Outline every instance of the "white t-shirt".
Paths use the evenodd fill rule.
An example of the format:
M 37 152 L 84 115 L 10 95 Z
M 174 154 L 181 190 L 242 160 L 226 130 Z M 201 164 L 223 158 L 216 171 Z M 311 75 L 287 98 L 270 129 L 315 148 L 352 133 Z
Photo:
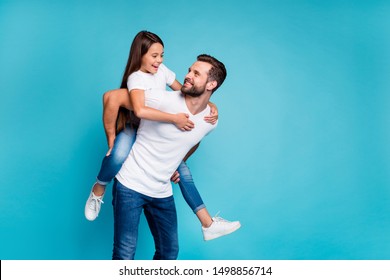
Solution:
M 174 72 L 167 68 L 164 64 L 160 64 L 158 71 L 154 74 L 142 72 L 143 71 L 139 70 L 133 73 L 128 77 L 127 84 L 128 90 L 130 91 L 133 89 L 139 89 L 144 90 L 156 88 L 161 89 L 165 89 L 167 84 L 169 87 L 175 80 L 176 76 Z
M 183 158 L 191 148 L 201 141 L 203 137 L 213 130 L 216 126 L 204 121 L 204 117 L 210 114 L 210 107 L 208 106 L 201 112 L 195 115 L 190 113 L 186 104 L 184 95 L 179 91 L 169 91 L 154 89 L 145 91 L 145 105 L 169 113 L 188 113 L 196 127 L 190 131 L 182 131 L 173 124 L 146 120 L 142 119 L 137 134 L 136 140 L 128 157 L 116 177 L 121 184 L 133 190 L 148 196 L 158 198 L 164 198 L 172 195 L 172 187 L 170 181 L 171 176 L 178 167 Z

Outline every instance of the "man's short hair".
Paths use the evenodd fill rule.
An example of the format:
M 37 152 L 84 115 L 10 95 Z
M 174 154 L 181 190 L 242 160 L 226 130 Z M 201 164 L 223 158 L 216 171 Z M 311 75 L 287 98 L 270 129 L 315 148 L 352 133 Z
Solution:
M 211 64 L 212 66 L 208 74 L 208 81 L 216 81 L 218 85 L 214 88 L 212 92 L 216 91 L 222 84 L 227 76 L 227 72 L 224 64 L 215 58 L 209 55 L 205 54 L 198 55 L 197 60 L 198 61 L 205 62 Z

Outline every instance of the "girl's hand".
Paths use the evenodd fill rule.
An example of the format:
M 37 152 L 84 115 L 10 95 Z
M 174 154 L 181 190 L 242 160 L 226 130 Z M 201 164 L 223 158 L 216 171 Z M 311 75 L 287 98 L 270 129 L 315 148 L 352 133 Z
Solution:
M 106 154 L 106 156 L 109 156 L 112 150 L 112 148 L 109 148 L 109 149 Z
M 208 103 L 209 105 L 211 110 L 210 111 L 210 115 L 205 117 L 204 118 L 205 121 L 212 124 L 213 125 L 217 122 L 218 118 L 218 110 L 215 104 L 214 104 L 210 102 Z
M 176 114 L 173 122 L 176 126 L 178 128 L 183 131 L 189 131 L 193 129 L 194 127 L 194 123 L 189 119 L 189 115 L 185 113 L 179 113 L 177 114 Z
M 171 177 L 171 181 L 176 184 L 180 181 L 180 175 L 178 171 L 175 171 L 173 175 Z
M 106 156 L 109 156 L 111 153 L 112 149 L 114 145 L 114 143 L 116 136 L 115 134 L 110 135 L 112 136 L 107 136 L 108 140 L 106 141 L 108 141 L 108 145 L 109 149 L 106 154 Z

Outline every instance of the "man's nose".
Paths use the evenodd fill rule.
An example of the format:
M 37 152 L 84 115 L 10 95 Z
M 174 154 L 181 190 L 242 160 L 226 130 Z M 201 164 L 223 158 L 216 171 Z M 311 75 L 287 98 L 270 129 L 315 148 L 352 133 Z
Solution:
M 191 72 L 187 73 L 188 74 L 184 77 L 189 79 L 191 80 L 193 77 L 192 73 Z

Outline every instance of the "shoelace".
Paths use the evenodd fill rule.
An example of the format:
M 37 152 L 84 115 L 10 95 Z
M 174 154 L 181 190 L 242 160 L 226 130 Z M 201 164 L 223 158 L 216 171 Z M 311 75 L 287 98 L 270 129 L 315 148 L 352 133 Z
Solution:
M 92 194 L 91 202 L 90 205 L 90 209 L 95 210 L 93 211 L 97 211 L 97 207 L 98 203 L 99 202 L 104 204 L 104 200 L 103 202 L 102 197 L 97 197 L 96 195 Z
M 216 215 L 213 217 L 213 221 L 216 222 L 229 222 L 221 217 L 219 217 L 219 215 L 220 211 L 218 211 Z

